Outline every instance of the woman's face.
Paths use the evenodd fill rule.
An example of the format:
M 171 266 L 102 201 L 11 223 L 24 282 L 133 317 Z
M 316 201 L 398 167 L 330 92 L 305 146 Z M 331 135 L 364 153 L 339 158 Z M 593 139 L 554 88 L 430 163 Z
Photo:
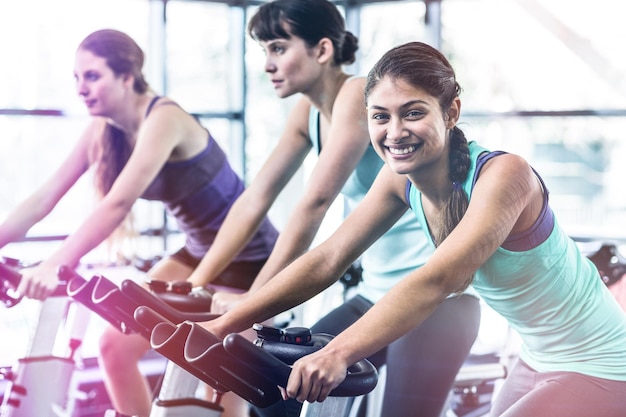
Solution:
M 370 93 L 367 100 L 368 128 L 373 145 L 377 152 L 393 171 L 400 174 L 407 174 L 417 172 L 442 161 L 447 165 L 448 147 L 448 128 L 455 125 L 444 120 L 449 116 L 443 114 L 437 99 L 420 88 L 413 86 L 401 79 L 393 79 L 385 76 Z
M 321 67 L 315 58 L 315 48 L 309 48 L 303 40 L 295 35 L 288 39 L 281 38 L 260 42 L 266 55 L 265 70 L 269 75 L 275 91 L 279 98 L 285 98 L 297 93 L 307 93 L 320 76 L 320 69 Z
M 110 116 L 114 111 L 117 105 L 123 98 L 126 91 L 125 81 L 130 77 L 116 76 L 112 69 L 107 65 L 106 59 L 98 56 L 87 50 L 81 49 L 76 52 L 74 71 L 77 93 L 83 100 L 91 116 Z

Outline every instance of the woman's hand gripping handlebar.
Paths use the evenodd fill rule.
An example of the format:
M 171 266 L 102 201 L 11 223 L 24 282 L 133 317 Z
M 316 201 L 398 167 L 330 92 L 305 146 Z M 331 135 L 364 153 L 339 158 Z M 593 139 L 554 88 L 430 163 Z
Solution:
M 254 369 L 259 366 L 258 370 L 264 372 L 268 371 L 276 384 L 282 387 L 286 387 L 291 369 L 290 365 L 299 359 L 321 349 L 332 340 L 334 336 L 323 333 L 312 334 L 309 328 L 297 327 L 281 329 L 256 323 L 253 327 L 257 334 L 257 338 L 253 345 L 237 334 L 231 334 L 225 338 L 224 343 L 226 350 L 233 355 L 243 355 L 247 357 L 258 354 L 259 350 L 251 348 L 258 347 L 263 353 L 267 353 L 270 357 L 278 359 L 281 363 L 280 367 L 273 372 L 262 365 L 267 362 L 256 355 L 256 360 L 249 361 Z M 350 366 L 345 380 L 331 392 L 330 396 L 342 397 L 363 395 L 373 390 L 377 383 L 377 372 L 374 366 L 367 360 L 363 359 Z
M 5 307 L 9 308 L 14 306 L 20 302 L 23 296 L 16 291 L 22 278 L 21 269 L 36 265 L 25 265 L 18 259 L 6 257 L 2 257 L 0 261 L 0 301 Z M 50 296 L 67 296 L 66 290 L 67 282 L 59 275 L 60 279 L 56 289 L 54 291 Z
M 255 345 L 237 333 L 230 334 L 222 341 L 197 323 L 188 321 L 176 325 L 163 319 L 147 307 L 139 307 L 135 314 L 137 320 L 147 326 L 154 326 L 150 340 L 153 349 L 210 385 L 219 384 L 222 391 L 231 391 L 258 407 L 265 408 L 282 399 L 278 386 L 286 387 L 291 369 L 290 364 L 299 358 L 320 349 L 332 339 L 331 335 L 319 334 L 311 335 L 310 330 L 301 328 L 283 330 L 255 324 L 258 337 Z M 346 379 L 329 394 L 335 396 L 353 396 L 366 394 L 374 388 L 377 382 L 377 371 L 368 360 L 362 360 L 350 367 Z

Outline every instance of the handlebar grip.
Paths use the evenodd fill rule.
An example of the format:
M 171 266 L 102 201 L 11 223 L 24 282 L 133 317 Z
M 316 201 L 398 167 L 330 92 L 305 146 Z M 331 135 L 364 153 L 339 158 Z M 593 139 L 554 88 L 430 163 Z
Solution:
M 156 312 L 152 309 L 146 306 L 140 306 L 135 309 L 134 315 L 134 319 L 141 325 L 147 329 L 150 329 L 150 340 L 153 329 L 159 324 L 163 322 L 170 322 L 166 318 Z
M 214 346 L 221 346 L 219 339 L 206 330 L 198 327 L 192 322 L 184 322 L 177 325 L 167 321 L 164 321 L 154 326 L 150 339 L 150 343 L 153 349 L 199 379 L 221 392 L 226 392 L 230 390 L 224 383 L 224 375 L 215 375 L 214 371 L 217 363 L 221 362 L 221 360 L 214 360 L 211 367 L 200 368 L 189 362 L 186 358 L 198 354 L 198 352 L 204 352 Z M 153 315 L 149 308 L 143 308 L 140 314 Z M 154 320 L 154 316 L 146 320 Z
M 192 327 L 192 332 L 186 342 L 184 353 L 184 358 L 187 363 L 204 372 L 208 375 L 226 386 L 231 391 L 257 407 L 265 408 L 281 400 L 281 395 L 274 381 L 265 374 L 249 366 L 242 358 L 227 352 L 221 340 L 211 333 L 197 324 L 189 322 Z M 202 345 L 207 346 L 207 341 L 214 344 L 207 348 Z
M 22 265 L 18 260 L 4 257 L 2 262 L 0 262 L 0 302 L 8 308 L 12 307 L 19 303 L 23 297 L 22 295 L 17 293 L 16 291 L 22 279 L 22 275 L 17 268 Z M 66 279 L 71 269 L 67 267 L 61 267 L 58 272 L 59 280 L 58 284 L 54 291 L 49 296 L 56 297 L 67 296 L 67 289 L 68 279 Z
M 20 273 L 16 270 L 9 266 L 4 263 L 0 263 L 0 280 L 5 281 L 9 284 L 16 289 L 20 282 L 22 277 Z
M 246 363 L 251 368 L 264 374 L 279 386 L 285 387 L 287 383 L 291 369 L 288 365 L 275 357 L 270 353 L 254 345 L 240 335 L 236 334 L 230 334 L 224 340 L 225 349 L 230 353 Z M 377 383 L 377 370 L 368 360 L 362 359 L 348 368 L 348 373 L 344 381 L 328 395 L 338 397 L 363 395 L 372 391 Z M 324 334 L 314 334 L 313 337 L 317 343 L 325 344 L 332 339 L 332 336 Z M 285 350 L 290 348 L 304 356 L 308 353 L 304 346 L 285 344 Z M 320 349 L 321 345 L 314 344 L 308 348 Z
M 223 344 L 226 351 L 246 362 L 248 366 L 270 377 L 276 385 L 285 387 L 291 371 L 291 367 L 265 350 L 256 346 L 239 334 L 231 333 L 224 339 Z
M 135 313 L 136 320 L 147 326 L 154 326 L 150 340 L 152 348 L 196 377 L 223 392 L 231 391 L 257 407 L 266 408 L 282 399 L 278 386 L 286 386 L 292 368 L 288 364 L 252 343 L 239 334 L 230 334 L 222 341 L 195 322 L 187 321 L 175 325 L 162 317 L 148 307 L 138 307 Z M 371 363 L 364 359 L 351 366 L 345 380 L 331 392 L 330 396 L 354 396 L 366 394 L 377 385 L 377 371 Z M 284 344 L 286 350 L 295 350 L 300 357 L 319 349 L 331 340 L 333 336 L 322 334 L 315 334 L 309 346 L 290 344 Z
M 265 408 L 281 399 L 280 393 L 276 385 L 272 381 L 243 365 L 240 359 L 233 356 L 226 352 L 220 339 L 194 322 L 186 321 L 176 325 L 167 321 L 162 321 L 154 326 L 150 340 L 153 349 L 204 382 L 212 386 L 221 392 L 232 391 L 244 399 L 261 408 Z M 136 313 L 138 320 L 147 325 L 159 320 L 158 314 L 144 306 L 137 309 Z
M 80 276 L 72 278 L 68 284 L 67 289 L 67 294 L 72 298 L 78 301 L 107 321 L 112 325 L 125 334 L 134 333 L 140 333 L 145 330 L 139 324 L 135 322 L 134 315 L 135 306 L 121 293 L 116 285 L 103 276 L 97 275 L 86 281 Z M 144 337 L 149 338 L 149 332 L 145 332 Z
M 175 287 L 172 287 L 172 290 L 158 294 L 158 298 L 176 310 L 184 313 L 185 317 L 188 317 L 188 314 L 209 314 L 211 305 L 211 297 L 207 296 L 206 297 L 194 296 L 193 293 L 177 293 Z M 192 320 L 195 321 L 208 321 L 206 320 Z
M 20 302 L 23 297 L 15 291 L 18 287 L 22 277 L 20 273 L 5 263 L 0 262 L 0 302 L 7 308 L 11 308 Z

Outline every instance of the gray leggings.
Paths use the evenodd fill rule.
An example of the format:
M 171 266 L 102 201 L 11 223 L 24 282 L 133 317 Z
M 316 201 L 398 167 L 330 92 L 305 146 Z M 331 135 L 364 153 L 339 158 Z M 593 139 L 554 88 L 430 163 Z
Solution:
M 588 417 L 594 416 L 611 417 L 626 417 L 626 382 L 610 380 L 599 378 L 572 372 L 552 372 L 540 373 L 535 371 L 524 362 L 519 360 L 507 378 L 493 405 L 491 413 L 492 417 Z

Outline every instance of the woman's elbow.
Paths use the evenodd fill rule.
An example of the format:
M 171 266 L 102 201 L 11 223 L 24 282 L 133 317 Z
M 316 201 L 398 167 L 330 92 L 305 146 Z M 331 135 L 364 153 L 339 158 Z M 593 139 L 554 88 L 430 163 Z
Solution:
M 126 217 L 131 211 L 134 204 L 136 200 L 107 198 L 105 197 L 100 203 L 97 207 L 96 211 L 97 210 L 108 215 L 122 219 Z
M 434 274 L 428 274 L 427 271 L 423 271 L 430 279 L 424 280 L 424 286 L 429 289 L 429 293 L 432 294 L 433 299 L 437 299 L 438 301 L 442 301 L 453 294 L 461 294 L 471 283 L 472 276 L 466 276 L 467 274 L 452 273 L 445 271 L 440 271 Z
M 307 218 L 320 218 L 324 217 L 327 212 L 335 199 L 329 196 L 323 195 L 313 196 L 305 199 L 301 201 L 299 213 L 300 213 Z

